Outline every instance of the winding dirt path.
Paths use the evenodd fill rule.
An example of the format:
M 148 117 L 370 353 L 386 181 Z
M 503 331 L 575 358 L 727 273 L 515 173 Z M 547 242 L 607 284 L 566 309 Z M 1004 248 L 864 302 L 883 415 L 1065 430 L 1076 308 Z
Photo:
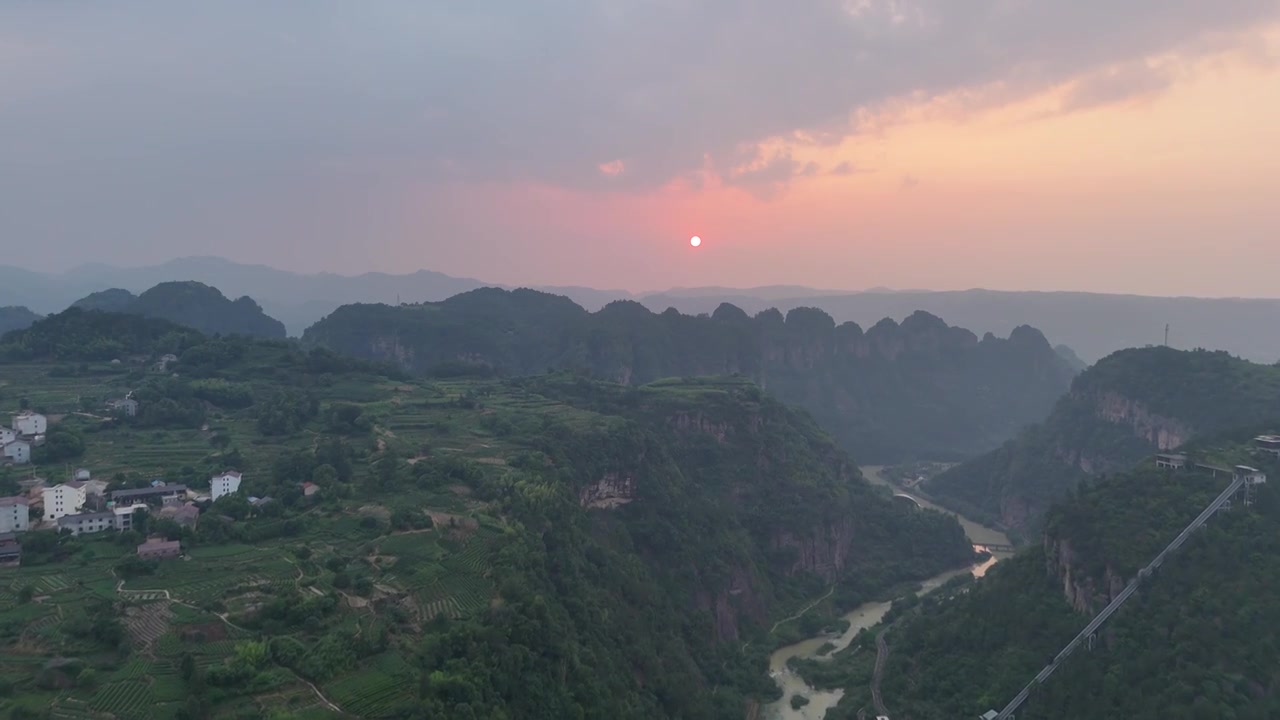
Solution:
M 132 594 L 153 593 L 161 592 L 167 601 L 203 612 L 210 612 L 199 607 L 173 598 L 171 594 L 167 589 L 151 590 L 124 590 L 125 579 L 117 579 L 116 592 L 120 595 L 126 597 Z M 344 716 L 348 714 L 339 706 L 327 698 L 314 683 L 300 676 L 293 669 L 288 670 L 301 682 L 307 685 L 321 702 L 329 709 Z M 213 612 L 223 623 L 232 628 L 245 632 L 253 632 L 230 621 L 226 613 Z M 299 572 L 300 580 L 302 573 L 301 568 L 295 565 Z
M 815 600 L 792 616 L 780 620 L 773 625 L 769 632 L 772 633 L 782 624 L 798 619 L 832 595 L 835 589 L 833 585 L 825 594 Z
M 888 716 L 889 713 L 883 702 L 880 688 L 885 666 L 889 653 L 889 649 L 885 637 L 889 630 L 886 628 L 879 633 L 876 638 L 877 653 L 871 686 L 872 701 L 878 715 Z

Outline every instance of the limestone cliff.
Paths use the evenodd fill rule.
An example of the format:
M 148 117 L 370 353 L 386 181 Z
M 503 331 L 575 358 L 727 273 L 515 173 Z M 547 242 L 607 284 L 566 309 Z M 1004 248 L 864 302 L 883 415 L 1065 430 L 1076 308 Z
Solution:
M 919 311 L 899 321 L 887 318 L 865 330 L 853 322 L 839 324 L 819 309 L 766 310 L 753 317 L 726 303 L 710 315 L 690 316 L 671 310 L 654 314 L 638 303 L 619 301 L 591 314 L 564 298 L 528 291 L 482 289 L 441 302 L 399 306 L 346 305 L 307 330 L 303 340 L 345 353 L 398 363 L 406 369 L 429 374 L 458 373 L 461 368 L 507 375 L 537 375 L 552 369 L 571 369 L 627 385 L 641 385 L 663 378 L 741 374 L 787 402 L 804 407 L 863 463 L 910 458 L 960 459 L 994 447 L 1013 436 L 1020 427 L 1041 418 L 1067 388 L 1074 372 L 1039 331 L 1023 325 L 1004 338 L 982 337 Z
M 1018 437 L 992 452 L 958 465 L 928 482 L 927 491 L 936 499 L 1003 525 L 1026 538 L 1051 503 L 1087 476 L 1124 471 L 1152 453 L 1179 448 L 1198 436 L 1231 430 L 1272 418 L 1280 404 L 1280 368 L 1250 363 L 1220 352 L 1175 350 L 1161 347 L 1121 351 L 1098 362 L 1079 376 L 1043 422 L 1026 428 Z

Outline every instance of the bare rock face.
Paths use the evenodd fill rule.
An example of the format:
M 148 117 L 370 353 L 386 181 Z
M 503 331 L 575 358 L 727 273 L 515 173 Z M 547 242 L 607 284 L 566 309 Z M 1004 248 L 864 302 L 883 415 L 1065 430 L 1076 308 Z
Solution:
M 719 591 L 699 590 L 695 597 L 696 608 L 707 611 L 712 614 L 714 639 L 719 643 L 739 640 L 739 627 L 763 623 L 768 616 L 766 597 L 757 589 L 760 583 L 754 582 L 750 572 L 740 567 L 735 566 L 726 585 Z
M 1047 570 L 1061 580 L 1065 600 L 1079 613 L 1093 613 L 1104 607 L 1124 589 L 1125 581 L 1118 575 L 1110 564 L 1105 565 L 1103 577 L 1100 581 L 1083 573 L 1080 569 L 1080 559 L 1075 555 L 1069 540 L 1045 537 L 1044 542 L 1046 556 Z
M 637 496 L 635 476 L 630 473 L 623 474 L 615 472 L 605 473 L 601 479 L 581 489 L 579 493 L 580 505 L 585 508 L 610 509 L 632 502 Z
M 774 536 L 771 543 L 775 549 L 788 548 L 796 551 L 796 559 L 785 574 L 792 575 L 802 572 L 812 573 L 822 577 L 829 582 L 833 581 L 847 563 L 854 544 L 854 531 L 851 523 L 845 519 L 835 523 L 815 526 L 810 534 L 799 536 L 790 532 L 781 532 Z
M 1154 445 L 1161 450 L 1173 449 L 1183 444 L 1191 437 L 1193 430 L 1189 425 L 1181 421 L 1150 412 L 1142 403 L 1132 400 L 1114 392 L 1104 392 L 1095 401 L 1097 415 L 1105 421 L 1130 427 L 1136 436 Z

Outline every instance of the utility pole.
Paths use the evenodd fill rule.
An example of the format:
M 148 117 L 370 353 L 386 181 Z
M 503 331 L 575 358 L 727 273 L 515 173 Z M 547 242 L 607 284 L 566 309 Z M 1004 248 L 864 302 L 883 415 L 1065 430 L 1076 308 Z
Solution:
M 1168 323 L 1166 323 L 1164 335 L 1164 346 L 1168 348 L 1169 340 L 1169 327 L 1170 327 Z

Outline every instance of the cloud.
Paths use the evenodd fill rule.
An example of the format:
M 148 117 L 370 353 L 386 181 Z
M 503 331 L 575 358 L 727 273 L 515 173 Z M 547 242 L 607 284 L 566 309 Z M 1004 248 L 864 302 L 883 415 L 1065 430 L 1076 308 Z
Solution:
M 1174 83 L 1176 76 L 1171 63 L 1154 64 L 1143 61 L 1111 66 L 1083 76 L 1070 85 L 1061 103 L 1061 111 L 1068 112 L 1082 110 L 1127 101 L 1149 98 L 1167 89 Z
M 318 198 L 396 197 L 410 186 L 531 183 L 580 190 L 648 191 L 679 179 L 691 188 L 713 176 L 763 197 L 774 196 L 793 178 L 819 172 L 778 148 L 836 143 L 856 133 L 875 132 L 885 109 L 947 96 L 1008 103 L 1071 82 L 1070 109 L 1158 91 L 1170 78 L 1144 64 L 1154 56 L 1187 61 L 1255 41 L 1257 29 L 1280 18 L 1276 0 L 1227 0 L 1171 3 L 1166 0 L 801 0 L 494 0 L 482 3 L 398 0 L 354 4 L 341 0 L 224 0 L 220 2 L 120 0 L 109 4 L 0 3 L 0 48 L 35 46 L 55 61 L 0 65 L 0 86 L 12 101 L 0 105 L 0 233 L 37 242 L 70 236 L 165 241 L 197 224 L 225 229 L 255 227 L 263 237 L 288 224 L 282 212 L 332 212 Z
M 615 177 L 621 174 L 625 171 L 625 163 L 621 160 L 614 160 L 606 163 L 602 163 L 597 166 L 598 171 L 603 175 L 611 177 Z
M 856 165 L 848 161 L 844 161 L 829 169 L 828 174 L 835 176 L 847 176 L 855 174 L 870 172 L 870 170 Z

